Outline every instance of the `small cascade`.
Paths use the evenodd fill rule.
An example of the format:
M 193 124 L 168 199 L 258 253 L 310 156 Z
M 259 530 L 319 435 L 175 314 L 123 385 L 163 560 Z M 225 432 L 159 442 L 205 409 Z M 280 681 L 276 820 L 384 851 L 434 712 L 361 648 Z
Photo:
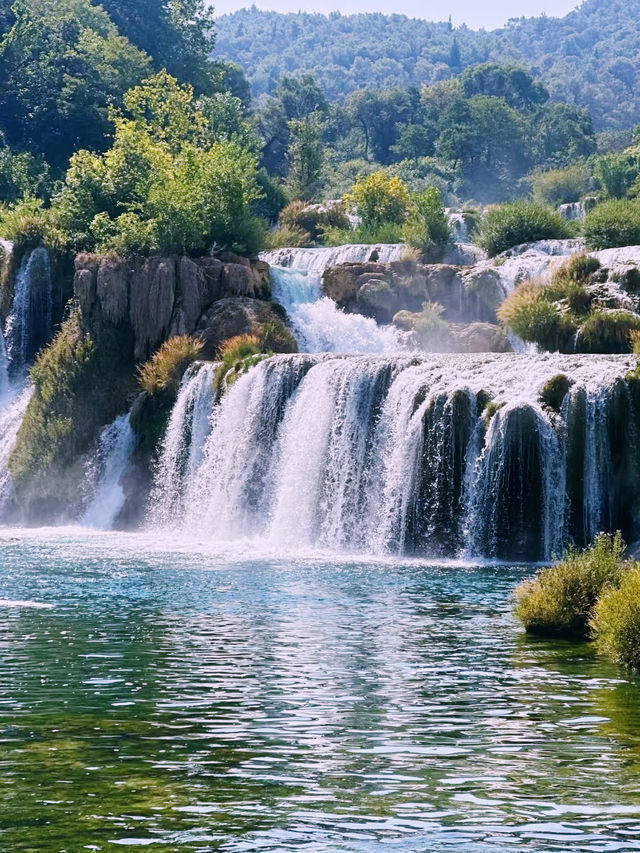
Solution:
M 184 516 L 186 493 L 203 458 L 205 442 L 211 430 L 211 420 L 214 398 L 214 376 L 216 365 L 211 363 L 196 363 L 188 369 L 183 378 L 161 447 L 150 502 L 150 524 L 155 525 L 172 526 Z
M 82 517 L 81 522 L 85 526 L 103 530 L 111 529 L 124 505 L 125 495 L 123 487 L 123 480 L 132 454 L 137 444 L 137 438 L 131 426 L 129 414 L 118 416 L 113 423 L 104 429 L 100 437 L 95 465 L 99 473 L 96 487 L 90 504 Z
M 37 352 L 50 340 L 53 329 L 53 288 L 51 264 L 48 251 L 43 247 L 39 247 L 25 254 L 22 260 L 16 277 L 12 310 L 7 320 L 5 331 L 6 346 L 9 364 L 9 372 L 12 377 L 20 377 Z
M 21 389 L 8 389 L 0 397 L 0 520 L 2 520 L 5 511 L 11 500 L 12 494 L 12 484 L 9 469 L 9 460 L 15 444 L 18 432 L 22 423 L 26 410 L 33 393 L 33 387 L 29 385 Z
M 544 561 L 560 553 L 570 540 L 582 546 L 599 530 L 621 530 L 629 542 L 640 536 L 636 507 L 640 501 L 640 398 L 632 380 L 625 379 L 635 360 L 628 356 L 494 355 L 435 355 L 424 358 L 321 355 L 274 356 L 251 369 L 213 407 L 211 430 L 195 473 L 186 461 L 193 450 L 189 441 L 166 439 L 167 467 L 159 473 L 155 486 L 166 494 L 172 521 L 182 512 L 182 525 L 196 535 L 224 539 L 264 536 L 276 546 L 317 546 L 345 551 L 451 557 L 461 556 Z M 548 410 L 540 401 L 543 385 L 563 372 L 570 387 L 559 412 Z M 183 386 L 172 421 L 179 435 L 184 435 L 189 400 L 200 399 L 194 373 Z M 173 452 L 169 465 L 169 446 L 183 449 Z M 164 527 L 166 514 L 155 523 Z
M 342 263 L 364 262 L 375 256 L 381 264 L 401 259 L 406 250 L 405 246 L 398 244 L 380 245 L 354 245 L 323 249 L 285 249 L 267 253 L 260 256 L 270 264 L 274 297 L 286 310 L 302 352 L 331 352 L 336 354 L 359 353 L 389 354 L 403 352 L 404 336 L 393 327 L 378 325 L 373 319 L 357 314 L 348 314 L 338 308 L 334 301 L 322 295 L 322 276 L 325 270 Z
M 461 211 L 457 210 L 447 209 L 446 214 L 453 239 L 456 244 L 465 244 L 469 243 L 469 232 L 464 215 Z
M 584 202 L 575 202 L 571 203 L 563 204 L 558 207 L 558 211 L 563 217 L 569 221 L 580 221 L 584 220 L 587 214 L 587 207 Z

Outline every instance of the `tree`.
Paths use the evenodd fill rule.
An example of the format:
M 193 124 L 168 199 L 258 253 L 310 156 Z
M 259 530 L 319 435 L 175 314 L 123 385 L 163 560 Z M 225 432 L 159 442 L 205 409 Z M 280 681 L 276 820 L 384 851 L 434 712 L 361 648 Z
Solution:
M 101 150 L 109 125 L 108 112 L 111 105 L 120 103 L 123 93 L 136 84 L 148 73 L 149 59 L 120 35 L 104 11 L 87 0 L 16 0 L 12 7 L 15 20 L 0 42 L 0 129 L 11 148 L 43 156 L 54 167 L 64 167 L 70 155 L 81 145 Z
M 405 183 L 398 177 L 389 175 L 387 171 L 381 170 L 364 177 L 358 178 L 352 190 L 344 196 L 345 205 L 361 218 L 364 228 L 375 228 L 383 224 L 401 224 L 405 221 L 411 205 L 409 191 Z
M 288 153 L 289 171 L 287 178 L 287 185 L 292 196 L 297 199 L 312 200 L 320 187 L 324 163 L 323 127 L 322 120 L 316 113 L 309 117 L 301 120 L 293 120 L 290 124 L 291 142 Z

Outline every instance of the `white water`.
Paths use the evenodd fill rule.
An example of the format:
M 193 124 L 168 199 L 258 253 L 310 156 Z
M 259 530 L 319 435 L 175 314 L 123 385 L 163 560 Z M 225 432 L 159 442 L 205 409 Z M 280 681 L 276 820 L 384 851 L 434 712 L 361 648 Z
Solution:
M 374 251 L 378 252 L 380 263 L 387 263 L 401 259 L 406 250 L 406 246 L 392 244 L 373 246 L 352 245 L 326 249 L 286 249 L 261 255 L 271 266 L 273 296 L 286 310 L 301 352 L 331 352 L 336 354 L 363 353 L 392 354 L 401 352 L 406 349 L 404 342 L 406 337 L 392 326 L 380 326 L 372 319 L 359 314 L 349 314 L 339 309 L 333 300 L 322 294 L 322 275 L 326 269 L 344 263 L 366 262 Z
M 123 481 L 131 456 L 136 446 L 137 438 L 131 427 L 129 413 L 118 417 L 113 423 L 104 429 L 100 437 L 96 463 L 99 468 L 99 477 L 93 497 L 81 520 L 84 526 L 105 530 L 111 529 L 124 505 L 125 496 Z
M 183 378 L 160 450 L 160 455 L 156 469 L 150 504 L 150 521 L 152 525 L 174 526 L 183 516 L 187 490 L 203 457 L 204 445 L 211 430 L 211 419 L 214 400 L 214 376 L 216 365 L 211 363 L 196 363 L 190 367 Z
M 12 374 L 16 376 L 24 375 L 29 362 L 39 349 L 47 343 L 53 331 L 53 287 L 51 265 L 48 251 L 42 246 L 26 253 L 21 262 L 15 282 L 12 310 L 7 320 L 4 336 L 6 341 L 6 349 Z
M 23 420 L 28 405 L 33 393 L 33 387 L 29 385 L 22 388 L 16 387 L 6 389 L 0 397 L 0 512 L 6 509 L 12 494 L 12 485 L 9 470 L 9 459 L 15 445 L 17 435 Z
M 166 453 L 157 485 L 179 483 L 178 489 L 156 488 L 154 517 L 160 527 L 182 515 L 181 523 L 191 534 L 216 540 L 263 537 L 275 547 L 319 547 L 375 553 L 432 553 L 445 556 L 503 556 L 513 536 L 513 554 L 547 559 L 560 552 L 568 538 L 567 420 L 581 395 L 586 399 L 584 435 L 585 531 L 600 530 L 611 502 L 609 439 L 590 427 L 592 421 L 606 430 L 607 405 L 615 383 L 635 364 L 633 357 L 578 357 L 550 355 L 433 356 L 425 359 L 319 356 L 279 356 L 262 363 L 240 378 L 213 409 L 212 428 L 203 448 L 190 441 L 180 452 Z M 550 415 L 537 401 L 542 384 L 562 371 L 574 382 L 562 416 Z M 502 406 L 486 429 L 475 396 L 483 390 Z M 183 385 L 181 411 L 187 396 L 205 408 L 211 398 L 196 392 L 195 375 Z M 202 452 L 201 464 L 185 476 L 184 458 Z M 517 513 L 520 499 L 523 514 L 536 501 L 532 517 L 521 520 Z

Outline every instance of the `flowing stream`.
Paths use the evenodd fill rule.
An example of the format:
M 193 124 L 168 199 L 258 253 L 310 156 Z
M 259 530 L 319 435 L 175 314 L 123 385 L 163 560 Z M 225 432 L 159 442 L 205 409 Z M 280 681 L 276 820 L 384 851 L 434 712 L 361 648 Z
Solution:
M 123 479 L 126 473 L 130 458 L 137 444 L 137 438 L 131 426 L 129 413 L 118 417 L 114 422 L 103 430 L 94 462 L 98 476 L 92 499 L 80 522 L 89 527 L 105 530 L 111 529 L 124 505 L 125 497 L 123 486 Z

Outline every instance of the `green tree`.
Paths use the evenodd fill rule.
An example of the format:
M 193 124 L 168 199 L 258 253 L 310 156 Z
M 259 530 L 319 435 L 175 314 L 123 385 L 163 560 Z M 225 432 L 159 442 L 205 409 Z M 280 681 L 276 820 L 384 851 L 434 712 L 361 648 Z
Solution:
M 290 124 L 291 143 L 288 150 L 289 169 L 287 180 L 287 185 L 292 196 L 297 199 L 312 200 L 320 188 L 325 158 L 323 140 L 323 125 L 322 120 L 316 113 L 307 118 L 299 120 L 293 120 Z
M 149 59 L 121 36 L 104 11 L 87 0 L 17 0 L 11 8 L 16 20 L 0 41 L 0 128 L 12 149 L 42 156 L 54 167 L 62 167 L 79 144 L 96 149 L 103 148 L 105 135 L 109 128 L 108 112 L 111 105 L 119 103 L 124 92 L 140 81 L 149 70 Z
M 403 224 L 411 207 L 411 201 L 409 191 L 405 183 L 398 177 L 389 175 L 387 171 L 381 170 L 364 177 L 358 178 L 351 191 L 346 194 L 344 198 L 345 206 L 361 218 L 364 228 L 375 228 L 384 224 Z

